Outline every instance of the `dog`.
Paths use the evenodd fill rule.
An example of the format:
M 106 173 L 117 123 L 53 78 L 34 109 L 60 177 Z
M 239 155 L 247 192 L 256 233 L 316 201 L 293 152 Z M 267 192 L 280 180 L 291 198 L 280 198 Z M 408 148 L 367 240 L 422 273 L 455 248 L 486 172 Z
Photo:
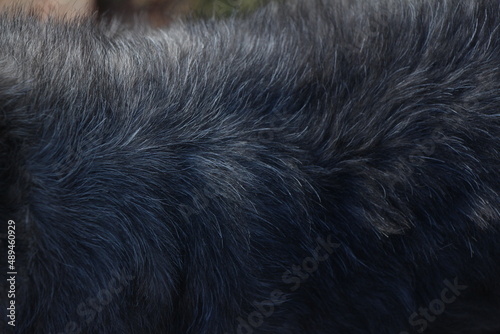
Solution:
M 338 1 L 317 0 L 271 3 L 249 15 L 235 15 L 224 19 L 186 20 L 161 29 L 90 18 L 65 22 L 12 11 L 0 15 L 0 209 L 2 260 L 1 321 L 5 332 L 25 333 L 314 334 L 500 333 L 500 97 L 500 2 L 492 0 L 404 0 Z

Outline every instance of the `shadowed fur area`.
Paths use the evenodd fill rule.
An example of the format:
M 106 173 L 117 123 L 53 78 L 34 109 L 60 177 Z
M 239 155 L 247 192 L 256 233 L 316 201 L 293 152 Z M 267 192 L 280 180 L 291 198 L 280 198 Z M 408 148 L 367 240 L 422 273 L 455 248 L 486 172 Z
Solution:
M 100 22 L 95 18 L 64 22 L 11 12 L 0 14 L 0 235 L 1 257 L 0 332 L 62 334 L 86 333 L 247 334 L 500 334 L 500 2 L 493 0 L 400 0 L 301 1 L 269 5 L 252 14 L 207 21 L 185 20 L 163 29 Z M 8 228 L 15 221 L 15 298 L 9 297 Z M 15 299 L 15 327 L 8 306 Z

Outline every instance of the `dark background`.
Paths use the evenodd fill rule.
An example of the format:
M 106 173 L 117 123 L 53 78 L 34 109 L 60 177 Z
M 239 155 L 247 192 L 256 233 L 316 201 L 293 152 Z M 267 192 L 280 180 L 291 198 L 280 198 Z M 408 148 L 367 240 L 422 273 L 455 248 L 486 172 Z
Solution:
M 115 15 L 127 19 L 138 16 L 148 18 L 153 25 L 161 26 L 166 25 L 175 18 L 181 16 L 210 17 L 221 17 L 229 15 L 236 12 L 245 12 L 250 11 L 270 0 L 0 0 L 0 8 L 5 8 L 11 6 L 21 6 L 26 9 L 30 9 L 45 16 L 57 16 L 68 19 L 73 17 L 92 14 L 96 12 L 107 15 Z

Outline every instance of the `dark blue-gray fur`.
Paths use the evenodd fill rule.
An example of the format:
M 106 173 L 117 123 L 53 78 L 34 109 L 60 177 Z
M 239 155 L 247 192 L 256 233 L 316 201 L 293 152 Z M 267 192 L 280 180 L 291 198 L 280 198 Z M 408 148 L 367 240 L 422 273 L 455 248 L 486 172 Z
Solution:
M 15 333 L 102 333 L 235 334 L 239 333 L 308 334 L 393 334 L 422 331 L 424 323 L 411 323 L 411 315 L 440 297 L 446 282 L 458 282 L 464 291 L 424 328 L 426 333 L 500 333 L 500 3 L 495 0 L 397 0 L 347 1 L 306 1 L 285 5 L 272 4 L 250 16 L 217 21 L 178 23 L 165 30 L 97 23 L 94 19 L 64 23 L 9 13 L 0 15 L 0 210 L 2 275 L 7 272 L 7 220 L 16 221 L 17 311 Z M 306 279 L 303 272 L 297 288 L 293 268 L 315 253 L 319 240 L 339 245 Z M 283 299 L 258 325 L 247 318 L 278 289 Z M 0 325 L 11 329 L 6 320 L 7 292 L 2 278 Z

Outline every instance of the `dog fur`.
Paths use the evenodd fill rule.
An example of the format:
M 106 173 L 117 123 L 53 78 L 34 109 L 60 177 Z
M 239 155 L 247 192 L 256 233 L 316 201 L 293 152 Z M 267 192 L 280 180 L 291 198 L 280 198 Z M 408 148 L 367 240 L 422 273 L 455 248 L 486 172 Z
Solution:
M 331 1 L 273 3 L 251 15 L 217 20 L 179 22 L 164 30 L 83 19 L 67 23 L 8 12 L 0 15 L 0 222 L 2 237 L 1 275 L 7 274 L 7 221 L 16 222 L 16 327 L 7 324 L 7 288 L 0 294 L 0 325 L 16 333 L 321 334 L 500 333 L 500 3 L 495 0 L 405 0 Z

